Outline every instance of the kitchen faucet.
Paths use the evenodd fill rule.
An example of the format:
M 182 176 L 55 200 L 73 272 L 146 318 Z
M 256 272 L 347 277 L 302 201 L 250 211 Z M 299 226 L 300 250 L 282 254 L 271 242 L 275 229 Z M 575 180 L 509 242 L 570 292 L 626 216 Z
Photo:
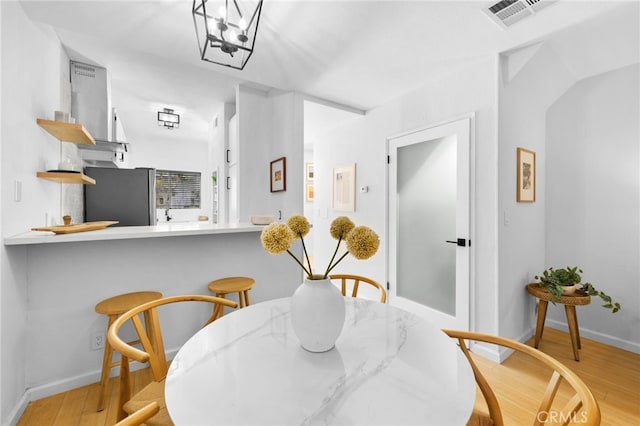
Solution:
M 169 210 L 171 210 L 167 207 L 165 210 L 166 221 L 168 222 L 172 220 L 172 218 L 169 214 Z

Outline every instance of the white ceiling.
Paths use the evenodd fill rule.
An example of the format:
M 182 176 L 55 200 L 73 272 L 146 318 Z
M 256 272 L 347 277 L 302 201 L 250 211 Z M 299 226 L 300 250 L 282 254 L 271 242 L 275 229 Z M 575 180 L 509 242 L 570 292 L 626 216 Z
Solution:
M 490 20 L 481 10 L 496 1 L 392 1 L 264 0 L 254 53 L 243 72 L 200 61 L 191 12 L 192 0 L 120 1 L 21 1 L 30 19 L 53 26 L 73 59 L 85 60 L 108 68 L 115 84 L 136 92 L 151 103 L 180 105 L 194 109 L 219 101 L 233 102 L 235 85 L 241 82 L 302 93 L 359 109 L 368 110 L 421 86 L 428 79 L 472 58 L 504 51 L 539 39 L 575 24 L 615 10 L 631 2 L 561 0 L 505 30 Z M 160 92 L 164 99 L 157 99 Z

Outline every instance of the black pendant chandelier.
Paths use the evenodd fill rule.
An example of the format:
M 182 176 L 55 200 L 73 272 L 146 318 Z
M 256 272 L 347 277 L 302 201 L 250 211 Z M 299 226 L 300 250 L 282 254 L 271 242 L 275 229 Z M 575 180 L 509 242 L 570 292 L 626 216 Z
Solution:
M 200 53 L 202 60 L 242 70 L 253 52 L 254 44 L 263 0 L 194 0 L 192 11 L 196 34 L 198 41 Z
M 180 123 L 180 116 L 175 113 L 173 109 L 164 108 L 163 111 L 158 111 L 157 115 L 158 117 L 158 125 L 163 126 L 168 129 L 172 130 L 179 127 Z

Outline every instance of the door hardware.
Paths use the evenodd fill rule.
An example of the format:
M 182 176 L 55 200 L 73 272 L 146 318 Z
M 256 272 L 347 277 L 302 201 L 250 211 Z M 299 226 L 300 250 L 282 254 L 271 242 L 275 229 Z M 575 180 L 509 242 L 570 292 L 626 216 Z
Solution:
M 458 238 L 457 241 L 447 240 L 445 241 L 448 243 L 456 244 L 461 247 L 466 247 L 467 243 L 466 245 L 467 240 L 463 238 Z

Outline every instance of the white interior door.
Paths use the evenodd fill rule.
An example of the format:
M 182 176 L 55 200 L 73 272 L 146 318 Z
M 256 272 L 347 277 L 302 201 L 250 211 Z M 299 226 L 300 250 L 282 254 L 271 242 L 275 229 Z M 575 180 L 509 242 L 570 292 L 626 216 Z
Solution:
M 469 234 L 470 214 L 469 202 L 470 150 L 470 118 L 465 119 L 413 132 L 389 139 L 389 269 L 390 303 L 424 316 L 442 328 L 469 329 L 470 257 L 470 238 Z

